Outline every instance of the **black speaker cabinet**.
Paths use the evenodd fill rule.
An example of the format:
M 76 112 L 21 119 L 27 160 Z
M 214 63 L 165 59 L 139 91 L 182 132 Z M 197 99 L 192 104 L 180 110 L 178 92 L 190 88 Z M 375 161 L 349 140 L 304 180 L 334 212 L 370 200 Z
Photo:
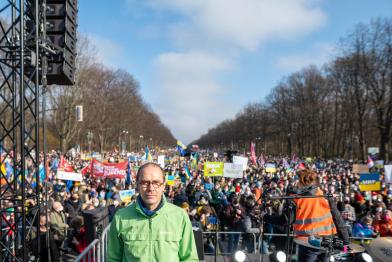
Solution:
M 95 238 L 99 238 L 105 228 L 108 226 L 109 222 L 109 217 L 108 208 L 104 207 L 100 208 L 96 208 L 92 210 L 86 210 L 82 212 L 86 229 L 86 237 L 87 243 L 91 243 Z
M 203 236 L 202 231 L 198 230 L 195 230 L 193 231 L 196 244 L 197 251 L 198 255 L 199 261 L 203 261 L 204 259 L 204 253 Z

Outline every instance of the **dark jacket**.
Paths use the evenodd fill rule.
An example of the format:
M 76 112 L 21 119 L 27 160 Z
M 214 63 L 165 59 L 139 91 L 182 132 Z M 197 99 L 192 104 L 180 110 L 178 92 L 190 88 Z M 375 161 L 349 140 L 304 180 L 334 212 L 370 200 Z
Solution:
M 64 211 L 69 214 L 69 221 L 70 221 L 75 217 L 79 215 L 80 215 L 81 210 L 82 206 L 82 202 L 79 200 L 76 202 L 74 202 L 70 200 L 68 200 L 65 205 L 65 209 Z

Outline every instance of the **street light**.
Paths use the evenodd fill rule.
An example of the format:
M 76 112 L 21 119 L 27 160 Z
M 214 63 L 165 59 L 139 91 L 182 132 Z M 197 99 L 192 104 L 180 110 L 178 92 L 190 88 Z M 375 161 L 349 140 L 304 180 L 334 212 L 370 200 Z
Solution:
M 121 139 L 121 135 L 124 134 L 128 134 L 128 130 L 122 130 L 119 135 L 119 149 L 122 153 L 123 152 L 126 150 L 126 146 Z
M 260 146 L 259 145 L 261 142 L 261 137 L 257 137 L 255 138 L 256 142 L 256 153 L 260 153 L 259 150 Z
M 143 135 L 140 135 L 139 137 L 138 146 L 138 150 L 139 152 L 142 146 L 140 146 L 140 143 L 143 143 L 143 137 L 144 139 Z
M 93 138 L 93 133 L 92 131 L 88 131 L 87 134 L 87 138 L 88 142 L 89 152 L 91 152 L 91 145 Z

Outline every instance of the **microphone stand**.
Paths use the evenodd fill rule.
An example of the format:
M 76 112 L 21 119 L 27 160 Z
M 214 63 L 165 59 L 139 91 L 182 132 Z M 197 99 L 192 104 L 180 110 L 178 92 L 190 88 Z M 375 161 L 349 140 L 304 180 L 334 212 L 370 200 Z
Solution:
M 264 234 L 264 214 L 261 218 L 261 228 L 260 226 L 261 230 L 261 253 L 260 262 L 263 262 L 264 256 L 264 248 L 263 244 Z

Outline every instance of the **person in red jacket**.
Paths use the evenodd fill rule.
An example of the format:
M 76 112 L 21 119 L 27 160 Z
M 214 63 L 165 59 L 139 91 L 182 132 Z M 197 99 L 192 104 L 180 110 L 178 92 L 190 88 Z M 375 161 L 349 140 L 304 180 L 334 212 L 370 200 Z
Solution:
M 379 232 L 381 237 L 388 237 L 392 236 L 392 212 L 389 210 L 384 210 L 381 216 L 381 219 L 377 221 L 374 225 L 374 228 L 376 232 Z
M 83 250 L 87 247 L 86 232 L 86 228 L 84 224 L 84 220 L 82 216 L 76 216 L 71 222 L 71 226 L 72 230 L 69 237 L 70 239 L 70 247 L 79 254 L 83 252 Z

